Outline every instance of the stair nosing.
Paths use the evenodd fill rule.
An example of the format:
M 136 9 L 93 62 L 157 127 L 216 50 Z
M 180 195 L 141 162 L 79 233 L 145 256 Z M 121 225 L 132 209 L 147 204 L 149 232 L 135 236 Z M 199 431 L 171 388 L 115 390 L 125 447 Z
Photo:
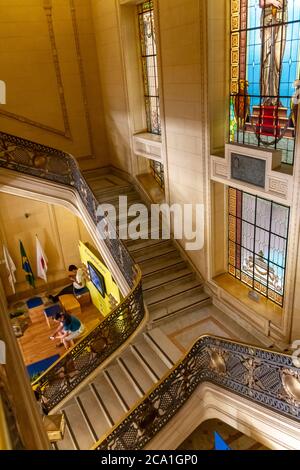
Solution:
M 176 248 L 172 246 L 169 251 L 167 251 L 164 253 L 157 254 L 153 256 L 153 255 L 149 258 L 142 260 L 137 260 L 133 254 L 133 256 L 134 260 L 139 264 L 146 263 L 147 262 L 163 256 L 169 255 L 170 253 L 177 252 L 177 250 Z
M 132 382 L 135 388 L 138 389 L 139 392 L 137 392 L 141 398 L 142 397 L 145 395 L 145 392 L 134 376 L 131 371 L 122 357 L 120 357 L 117 359 L 120 364 L 120 367 L 123 367 L 123 370 L 124 368 L 126 372 L 125 372 L 128 377 Z
M 195 272 L 191 271 L 174 279 L 169 280 L 162 283 L 159 283 L 158 285 L 147 288 L 148 287 L 143 286 L 143 291 L 145 292 L 149 292 L 152 290 L 158 289 L 160 287 L 167 285 L 167 284 L 181 280 L 192 275 L 195 276 L 196 274 Z
M 180 257 L 177 261 L 172 264 L 169 265 L 161 268 L 162 269 L 157 269 L 148 273 L 144 274 L 144 273 L 142 274 L 144 278 L 148 276 L 155 274 L 153 273 L 158 273 L 171 268 L 185 261 L 181 258 Z
M 171 367 L 173 367 L 175 363 L 169 356 L 161 347 L 151 335 L 149 332 L 145 332 L 144 335 L 151 341 L 167 360 Z
M 162 273 L 164 271 L 169 271 L 170 267 L 174 267 L 174 266 L 182 264 L 182 269 L 184 269 L 184 267 L 188 266 L 186 262 L 186 261 L 181 258 L 173 265 L 164 267 L 159 270 L 155 271 L 145 274 L 143 274 L 143 278 L 149 277 L 154 275 L 157 271 L 157 273 Z
M 203 284 L 199 284 L 199 285 L 186 289 L 183 291 L 169 296 L 157 301 L 153 302 L 154 303 L 149 302 L 145 299 L 147 306 L 151 306 L 151 307 L 159 305 L 159 304 L 170 300 L 173 299 L 175 300 L 178 296 L 182 296 L 183 294 L 191 292 L 194 290 L 201 288 L 203 288 Z
M 112 427 L 114 425 L 114 421 L 108 410 L 101 397 L 94 383 L 92 383 L 91 382 L 90 387 L 95 397 L 98 402 L 100 408 L 103 413 L 108 425 L 108 426 Z
M 159 381 L 160 378 L 150 365 L 148 362 L 142 355 L 135 344 L 132 344 L 131 347 L 133 351 L 137 356 L 139 360 L 144 366 L 145 369 L 145 365 L 148 371 L 148 375 L 152 376 L 152 380 L 156 381 L 155 382 Z M 149 373 L 150 371 L 150 375 Z
M 130 410 L 130 406 L 129 406 L 124 398 L 121 394 L 112 377 L 108 370 L 104 370 L 103 373 L 109 384 L 113 390 L 120 403 L 122 407 L 124 412 L 126 413 Z
M 99 437 L 96 432 L 91 422 L 90 421 L 89 417 L 82 403 L 80 396 L 76 396 L 75 399 L 75 400 L 77 403 L 84 420 L 85 421 L 89 431 L 95 443 L 96 442 L 99 440 Z
M 77 440 L 75 435 L 71 427 L 70 422 L 67 416 L 67 414 L 65 410 L 63 410 L 62 413 L 63 413 L 66 425 L 67 428 L 74 448 L 76 450 L 80 450 L 80 447 Z
M 129 250 L 133 257 L 138 251 L 146 250 L 150 248 L 152 249 L 153 248 L 157 246 L 157 245 L 161 245 L 166 244 L 172 242 L 172 240 L 163 240 L 159 239 L 154 241 L 156 242 L 154 243 L 153 243 L 148 247 L 138 248 L 134 250 Z M 147 239 L 150 240 L 152 239 Z M 144 241 L 146 241 L 145 239 Z
M 190 304 L 190 305 L 178 310 L 176 310 L 173 312 L 167 313 L 167 314 L 157 318 L 151 319 L 151 311 L 150 314 L 150 318 L 152 323 L 155 323 L 163 320 L 163 319 L 171 317 L 171 316 L 179 314 L 179 313 L 189 309 L 193 307 L 199 306 L 202 304 L 204 304 L 212 298 L 208 297 L 199 302 L 197 302 Z

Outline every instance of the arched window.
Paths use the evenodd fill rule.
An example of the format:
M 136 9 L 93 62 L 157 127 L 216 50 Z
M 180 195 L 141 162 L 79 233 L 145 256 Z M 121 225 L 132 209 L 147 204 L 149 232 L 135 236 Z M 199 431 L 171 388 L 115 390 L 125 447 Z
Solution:
M 300 59 L 300 0 L 231 0 L 231 91 L 230 114 L 230 141 L 238 143 L 270 148 L 282 151 L 282 163 L 293 164 L 296 130 L 297 111 L 298 107 L 297 100 Z

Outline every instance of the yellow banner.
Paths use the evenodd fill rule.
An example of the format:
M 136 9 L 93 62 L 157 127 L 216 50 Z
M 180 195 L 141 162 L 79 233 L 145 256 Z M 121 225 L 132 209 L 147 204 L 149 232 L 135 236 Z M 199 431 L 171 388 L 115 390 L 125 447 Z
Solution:
M 117 285 L 113 280 L 111 273 L 104 264 L 100 261 L 99 256 L 83 243 L 80 240 L 79 245 L 80 258 L 86 269 L 88 279 L 87 286 L 90 292 L 92 302 L 104 317 L 108 315 L 114 307 L 120 303 L 120 292 Z

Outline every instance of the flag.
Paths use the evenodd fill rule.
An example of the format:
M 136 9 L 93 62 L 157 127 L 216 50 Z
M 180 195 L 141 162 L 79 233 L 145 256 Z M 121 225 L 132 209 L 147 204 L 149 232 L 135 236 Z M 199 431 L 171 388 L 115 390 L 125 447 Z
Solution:
M 3 246 L 3 254 L 5 263 L 8 273 L 8 279 L 10 284 L 13 291 L 14 294 L 15 292 L 15 287 L 16 279 L 15 275 L 16 267 L 10 255 L 6 246 Z
M 37 236 L 36 237 L 36 247 L 37 267 L 37 276 L 47 282 L 47 278 L 48 260 Z
M 25 273 L 27 282 L 28 282 L 31 287 L 35 288 L 35 280 L 31 267 L 24 248 L 24 247 L 21 240 L 20 243 L 20 250 L 22 261 L 22 267 Z

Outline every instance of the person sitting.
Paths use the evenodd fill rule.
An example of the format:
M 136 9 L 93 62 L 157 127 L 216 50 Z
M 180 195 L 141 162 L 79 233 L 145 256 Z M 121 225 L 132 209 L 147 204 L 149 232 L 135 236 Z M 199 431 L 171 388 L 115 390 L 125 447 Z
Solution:
M 85 273 L 82 268 L 78 268 L 74 265 L 70 265 L 68 269 L 69 273 L 68 276 L 72 282 L 72 283 L 60 291 L 56 296 L 50 295 L 49 294 L 49 298 L 55 303 L 59 301 L 59 297 L 63 295 L 70 294 L 74 294 L 75 296 L 79 296 L 85 292 L 86 280 Z
M 84 331 L 84 326 L 78 318 L 65 312 L 61 313 L 57 313 L 55 317 L 55 321 L 59 322 L 60 324 L 53 334 L 49 339 L 53 340 L 57 338 L 61 340 L 57 347 L 64 345 L 66 350 L 74 346 L 74 339 L 80 336 Z

